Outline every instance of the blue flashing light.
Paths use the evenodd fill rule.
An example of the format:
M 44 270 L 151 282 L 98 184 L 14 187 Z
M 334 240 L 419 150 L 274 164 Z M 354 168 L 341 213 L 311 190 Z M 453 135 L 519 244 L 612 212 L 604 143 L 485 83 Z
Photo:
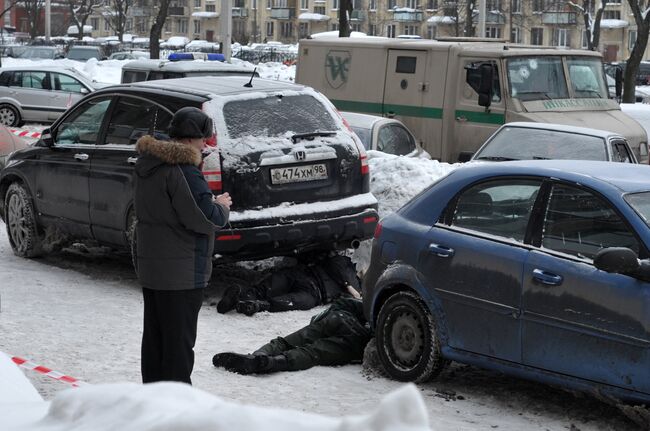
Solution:
M 189 52 L 181 52 L 177 53 L 170 53 L 167 58 L 171 61 L 198 60 L 198 59 L 212 61 L 225 61 L 225 57 L 223 54 L 215 53 Z

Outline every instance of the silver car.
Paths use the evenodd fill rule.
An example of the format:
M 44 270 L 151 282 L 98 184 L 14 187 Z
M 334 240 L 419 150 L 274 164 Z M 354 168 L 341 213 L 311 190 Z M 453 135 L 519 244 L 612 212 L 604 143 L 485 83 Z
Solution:
M 24 66 L 22 67 L 9 67 L 0 69 L 0 123 L 9 126 L 19 126 L 26 122 L 53 122 L 67 109 L 87 94 L 95 90 L 99 86 L 81 74 L 74 69 L 63 67 Z

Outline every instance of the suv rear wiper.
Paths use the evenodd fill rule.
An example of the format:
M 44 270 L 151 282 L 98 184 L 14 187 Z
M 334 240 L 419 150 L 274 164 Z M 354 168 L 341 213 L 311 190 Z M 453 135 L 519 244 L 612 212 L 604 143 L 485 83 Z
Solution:
M 335 131 L 314 131 L 314 132 L 295 134 L 291 136 L 291 139 L 293 143 L 295 143 L 300 140 L 305 139 L 312 139 L 315 137 L 328 137 L 335 136 L 337 132 Z
M 498 161 L 510 161 L 519 160 L 519 159 L 500 156 L 481 156 L 483 157 L 479 157 L 475 160 L 479 160 Z

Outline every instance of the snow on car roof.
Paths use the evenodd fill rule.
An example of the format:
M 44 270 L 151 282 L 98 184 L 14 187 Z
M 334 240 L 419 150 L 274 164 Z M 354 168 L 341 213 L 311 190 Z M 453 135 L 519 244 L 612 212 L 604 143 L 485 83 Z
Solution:
M 606 138 L 613 136 L 621 137 L 619 133 L 591 128 L 582 127 L 565 125 L 566 124 L 548 123 L 522 122 L 511 122 L 503 125 L 502 127 L 510 127 L 531 128 L 543 130 L 548 130 L 571 133 L 588 135 Z

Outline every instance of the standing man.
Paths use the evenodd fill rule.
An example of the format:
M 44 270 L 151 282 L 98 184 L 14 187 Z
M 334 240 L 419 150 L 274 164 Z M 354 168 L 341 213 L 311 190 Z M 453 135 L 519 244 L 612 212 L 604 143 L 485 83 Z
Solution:
M 135 169 L 135 199 L 137 251 L 137 274 L 143 288 L 144 304 L 144 324 L 141 355 L 142 378 L 144 383 L 166 380 L 191 383 L 190 377 L 193 367 L 198 314 L 202 304 L 203 290 L 211 276 L 215 231 L 227 223 L 232 200 L 227 192 L 214 197 L 199 167 L 202 160 L 201 151 L 205 145 L 205 140 L 214 134 L 212 120 L 198 108 L 186 107 L 178 110 L 172 119 L 169 130 L 172 141 L 160 141 L 151 136 L 144 136 L 138 140 L 136 147 L 139 154 Z

